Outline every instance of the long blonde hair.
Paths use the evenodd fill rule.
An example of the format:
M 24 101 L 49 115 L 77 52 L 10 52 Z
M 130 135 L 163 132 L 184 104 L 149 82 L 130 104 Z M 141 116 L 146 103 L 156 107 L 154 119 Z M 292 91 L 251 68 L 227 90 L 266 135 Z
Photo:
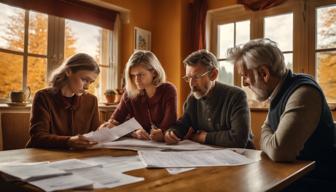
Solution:
M 133 98 L 137 96 L 140 92 L 132 80 L 130 76 L 130 69 L 135 66 L 140 65 L 144 67 L 148 70 L 153 70 L 155 73 L 155 75 L 152 82 L 154 86 L 159 86 L 161 83 L 166 82 L 166 77 L 165 72 L 159 61 L 155 55 L 151 51 L 147 51 L 139 50 L 133 53 L 129 59 L 126 65 L 125 72 L 125 79 L 126 83 L 125 88 L 127 93 L 129 97 Z
M 79 53 L 74 55 L 73 55 L 63 62 L 62 65 L 53 71 L 49 82 L 50 86 L 57 88 L 59 88 L 63 87 L 66 83 L 68 79 L 66 75 L 66 70 L 71 70 L 71 72 L 75 73 L 78 71 L 85 70 L 92 71 L 98 74 L 100 73 L 99 65 L 97 63 L 92 57 L 87 54 L 83 53 Z

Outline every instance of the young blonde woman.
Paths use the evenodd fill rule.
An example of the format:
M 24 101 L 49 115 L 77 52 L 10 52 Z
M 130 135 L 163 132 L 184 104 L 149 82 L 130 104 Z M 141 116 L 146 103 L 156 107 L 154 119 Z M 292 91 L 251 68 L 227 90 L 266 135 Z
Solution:
M 166 82 L 165 72 L 156 56 L 151 51 L 135 51 L 129 59 L 125 69 L 126 91 L 123 95 L 120 103 L 108 122 L 102 125 L 103 126 L 113 127 L 133 117 L 140 123 L 142 127 L 131 133 L 131 136 L 138 139 L 160 141 L 164 141 L 164 132 L 176 121 L 177 115 L 176 111 L 177 107 L 177 95 L 175 86 L 173 84 Z
M 85 139 L 82 134 L 95 130 L 99 127 L 99 118 L 97 98 L 93 95 L 86 92 L 90 84 L 94 82 L 100 72 L 99 67 L 92 57 L 86 54 L 80 53 L 74 55 L 64 62 L 59 68 L 55 70 L 50 81 L 51 87 L 40 90 L 36 93 L 33 101 L 32 108 L 30 126 L 30 139 L 27 144 L 27 147 L 50 148 L 87 148 L 96 144 Z

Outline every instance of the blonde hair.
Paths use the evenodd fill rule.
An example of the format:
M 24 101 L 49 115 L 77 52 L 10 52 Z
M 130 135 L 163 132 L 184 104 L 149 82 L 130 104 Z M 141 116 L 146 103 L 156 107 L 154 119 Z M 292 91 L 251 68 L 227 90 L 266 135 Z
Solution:
M 49 82 L 50 86 L 57 88 L 59 88 L 63 87 L 66 83 L 68 79 L 66 75 L 66 71 L 69 70 L 74 73 L 78 71 L 85 70 L 92 71 L 98 74 L 100 73 L 99 65 L 97 63 L 92 57 L 87 54 L 83 53 L 80 53 L 73 55 L 63 62 L 58 68 L 53 71 Z
M 281 51 L 277 46 L 276 42 L 273 41 L 267 38 L 262 39 L 256 39 L 252 40 L 245 44 L 240 46 L 228 49 L 227 53 L 230 60 L 233 60 L 234 65 L 242 65 L 248 69 L 255 69 L 265 64 L 269 69 L 272 75 L 279 77 L 283 76 L 286 72 L 286 66 L 284 61 L 284 57 Z
M 152 83 L 156 86 L 160 85 L 161 83 L 166 82 L 166 77 L 165 72 L 159 61 L 155 55 L 151 51 L 147 51 L 139 50 L 133 53 L 129 59 L 126 65 L 125 72 L 125 84 L 126 82 L 125 88 L 127 93 L 130 98 L 133 98 L 137 96 L 140 92 L 132 80 L 130 74 L 130 69 L 135 66 L 140 65 L 144 67 L 148 70 L 153 70 L 155 73 Z

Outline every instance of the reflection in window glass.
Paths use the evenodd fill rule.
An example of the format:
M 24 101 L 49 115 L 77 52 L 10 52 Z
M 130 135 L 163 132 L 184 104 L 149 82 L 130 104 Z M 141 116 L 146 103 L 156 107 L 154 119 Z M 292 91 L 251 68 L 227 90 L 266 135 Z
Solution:
M 220 61 L 219 64 L 219 71 L 218 80 L 221 82 L 231 85 L 233 85 L 233 74 L 234 70 L 233 65 L 231 62 L 224 61 Z
M 13 54 L 9 54 L 1 52 L 0 53 L 0 75 L 1 79 L 0 84 L 0 99 L 8 99 L 10 91 L 15 90 L 21 90 L 22 88 L 23 72 L 22 62 L 23 64 L 23 57 L 18 55 Z
M 238 45 L 243 44 L 249 41 L 250 39 L 250 22 L 248 19 L 247 21 L 243 21 L 239 22 L 236 23 L 236 44 L 234 45 Z
M 36 93 L 35 92 L 47 86 L 46 80 L 47 70 L 47 59 L 34 57 L 28 57 L 28 82 L 27 86 L 29 86 L 30 87 L 32 96 Z
M 22 9 L 17 8 L 5 5 L 5 4 L 0 3 L 0 47 L 6 49 L 8 49 L 16 51 L 23 51 L 24 39 L 24 23 L 25 11 Z
M 316 78 L 319 84 L 322 88 L 326 97 L 327 97 L 328 102 L 336 103 L 336 74 L 335 76 L 336 68 L 336 51 L 332 51 L 328 52 L 318 53 L 316 55 Z
M 265 18 L 264 29 L 264 36 L 265 38 L 269 38 L 274 41 L 277 42 L 279 48 L 283 51 L 292 51 L 293 49 L 293 15 L 291 12 L 290 14 L 286 14 L 274 16 L 267 17 Z
M 47 43 L 48 37 L 47 39 L 48 21 L 48 15 L 30 11 L 29 14 L 29 35 L 28 52 L 31 53 L 35 54 L 46 55 L 47 53 Z
M 234 23 L 228 23 L 230 24 L 219 25 L 218 28 L 218 50 L 217 56 L 220 58 L 222 58 L 226 57 L 226 53 L 227 49 L 233 47 L 234 45 Z
M 330 6 L 317 9 L 317 15 L 316 19 L 317 27 L 316 31 L 317 41 L 316 45 L 317 49 L 334 48 L 336 48 L 336 5 L 332 6 Z

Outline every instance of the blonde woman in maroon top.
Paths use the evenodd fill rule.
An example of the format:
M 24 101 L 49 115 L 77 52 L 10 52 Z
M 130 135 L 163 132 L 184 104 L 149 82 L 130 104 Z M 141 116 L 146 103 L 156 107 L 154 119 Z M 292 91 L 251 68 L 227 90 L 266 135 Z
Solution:
M 131 136 L 138 139 L 160 141 L 164 141 L 164 132 L 176 121 L 177 115 L 176 108 L 177 110 L 177 98 L 176 89 L 173 84 L 166 82 L 165 72 L 156 56 L 151 51 L 136 51 L 130 58 L 125 69 L 126 91 L 122 97 L 121 101 L 117 108 L 111 116 L 109 121 L 102 125 L 103 126 L 113 127 L 118 124 L 122 123 L 128 119 L 133 117 L 143 126 L 132 133 Z
M 33 101 L 30 124 L 30 139 L 27 144 L 27 147 L 50 148 L 87 148 L 97 144 L 89 141 L 81 135 L 95 130 L 99 127 L 99 117 L 97 99 L 94 95 L 85 92 L 88 87 L 97 77 L 100 71 L 98 65 L 90 55 L 79 53 L 71 57 L 55 70 L 50 81 L 51 87 L 40 90 L 36 93 Z

